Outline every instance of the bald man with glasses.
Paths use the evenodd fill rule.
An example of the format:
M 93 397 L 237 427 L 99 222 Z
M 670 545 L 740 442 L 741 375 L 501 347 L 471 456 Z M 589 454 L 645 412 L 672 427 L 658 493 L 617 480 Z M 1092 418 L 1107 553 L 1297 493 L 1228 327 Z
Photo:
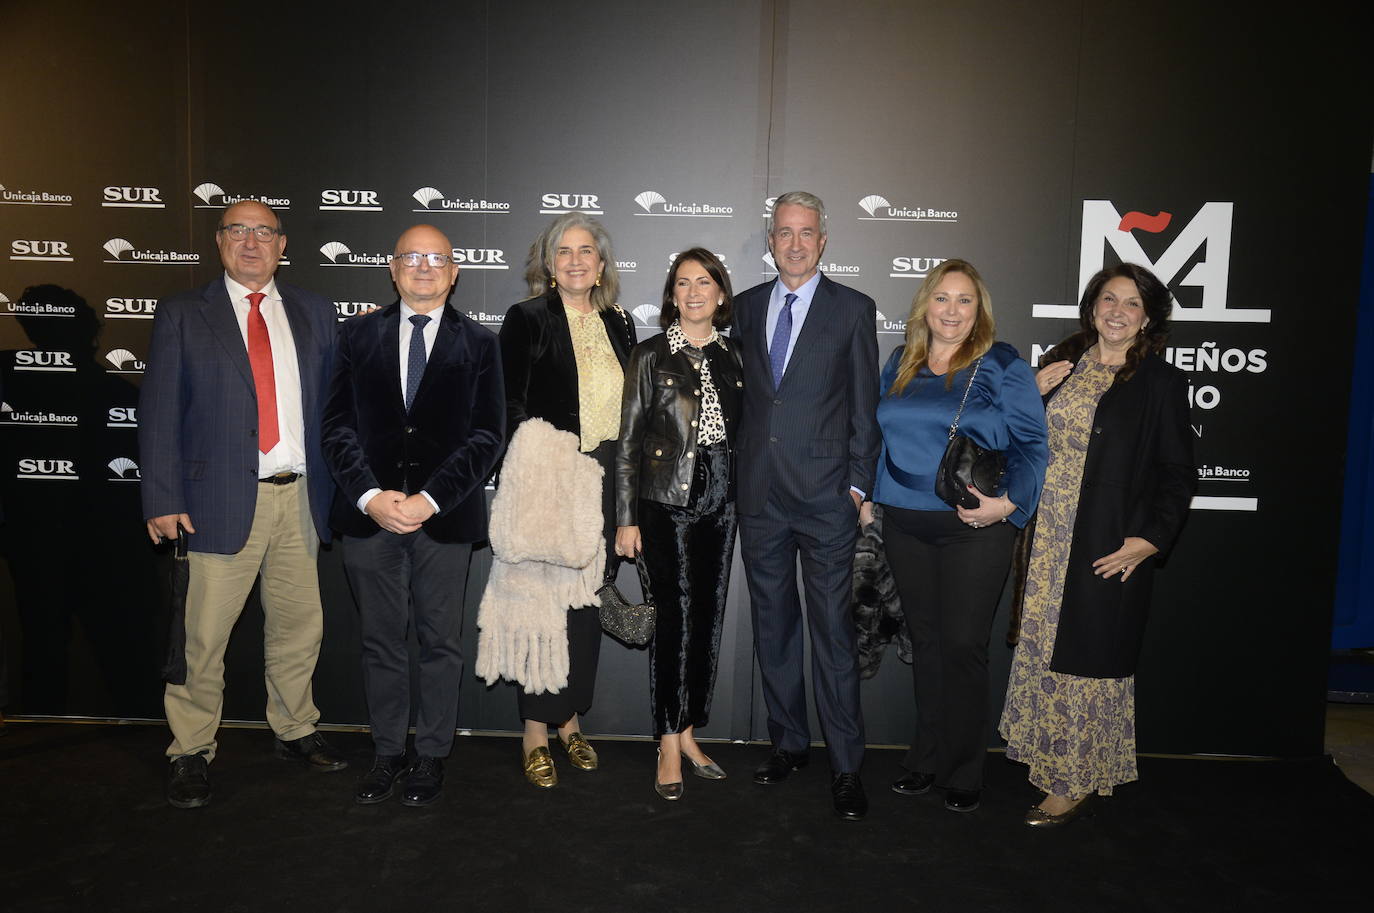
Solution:
M 448 302 L 459 273 L 448 237 L 431 225 L 416 225 L 400 235 L 389 267 L 399 300 L 344 323 L 324 421 L 324 450 L 339 487 L 332 519 L 342 538 L 343 563 L 359 610 L 364 682 L 375 753 L 373 765 L 357 784 L 355 802 L 372 805 L 389 799 L 399 783 L 403 805 L 424 806 L 440 799 L 444 777 L 443 763 L 453 747 L 462 664 L 461 636 L 464 595 L 473 543 L 487 538 L 486 483 L 505 441 L 505 399 L 497 337 Z M 412 694 L 407 632 L 413 628 L 418 642 L 418 693 Z M 408 755 L 406 741 L 412 708 L 415 712 L 414 751 Z
M 275 754 L 318 771 L 338 771 L 348 764 L 315 730 L 321 714 L 313 702 L 312 683 L 324 628 L 315 559 L 320 541 L 329 542 L 328 510 L 335 490 L 320 447 L 323 405 L 335 351 L 336 315 L 330 300 L 275 280 L 275 271 L 287 244 L 278 215 L 261 202 L 243 201 L 225 208 L 215 234 L 224 273 L 201 288 L 169 297 L 158 304 L 138 409 L 142 505 L 148 533 L 154 544 L 189 534 L 190 577 L 185 606 L 185 681 L 166 684 L 164 706 L 172 734 L 167 799 L 175 808 L 200 808 L 212 798 L 208 769 L 215 756 L 223 705 L 224 655 L 231 632 L 256 581 L 261 581 L 268 722 L 276 736 Z

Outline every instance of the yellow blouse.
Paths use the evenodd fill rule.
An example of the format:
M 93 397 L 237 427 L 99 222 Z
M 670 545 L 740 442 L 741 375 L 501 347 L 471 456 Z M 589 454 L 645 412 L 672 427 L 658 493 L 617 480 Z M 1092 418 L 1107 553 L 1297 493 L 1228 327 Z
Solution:
M 564 303 L 577 366 L 579 399 L 580 450 L 591 453 L 602 441 L 618 439 L 624 378 L 623 371 L 607 336 L 604 323 L 598 311 L 583 314 Z

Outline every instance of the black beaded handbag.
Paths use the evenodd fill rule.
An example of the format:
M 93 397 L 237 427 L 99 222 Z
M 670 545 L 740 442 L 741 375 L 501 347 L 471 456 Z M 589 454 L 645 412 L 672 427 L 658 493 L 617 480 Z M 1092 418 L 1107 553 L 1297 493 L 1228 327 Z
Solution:
M 958 433 L 958 423 L 982 360 L 981 356 L 975 363 L 955 417 L 949 429 L 948 443 L 937 471 L 934 489 L 938 497 L 953 508 L 962 506 L 966 509 L 977 509 L 981 503 L 967 488 L 970 484 L 986 496 L 993 497 L 998 494 L 1006 468 L 1006 457 L 1004 452 L 981 447 L 967 436 Z
M 598 612 L 601 625 L 604 631 L 627 645 L 644 647 L 652 638 L 655 630 L 656 610 L 642 554 L 634 562 L 638 571 L 645 602 L 638 604 L 628 602 L 613 581 L 606 583 L 596 591 L 600 601 Z

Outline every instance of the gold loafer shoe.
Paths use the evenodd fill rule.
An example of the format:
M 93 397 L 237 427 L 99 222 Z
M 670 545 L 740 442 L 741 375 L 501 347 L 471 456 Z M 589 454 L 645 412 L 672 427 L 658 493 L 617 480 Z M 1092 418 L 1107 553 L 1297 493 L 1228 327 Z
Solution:
M 1037 805 L 1030 808 L 1024 818 L 1024 823 L 1028 826 L 1041 829 L 1048 828 L 1062 827 L 1081 817 L 1091 817 L 1094 812 L 1094 794 L 1089 794 L 1084 797 L 1075 805 L 1059 815 L 1048 813 Z
M 524 760 L 524 771 L 526 779 L 535 786 L 541 788 L 551 788 L 557 785 L 557 775 L 549 749 L 545 746 L 540 746 L 531 750 Z
M 569 734 L 567 738 L 563 743 L 570 761 L 574 766 L 583 770 L 592 771 L 598 768 L 598 757 L 596 752 L 580 731 Z

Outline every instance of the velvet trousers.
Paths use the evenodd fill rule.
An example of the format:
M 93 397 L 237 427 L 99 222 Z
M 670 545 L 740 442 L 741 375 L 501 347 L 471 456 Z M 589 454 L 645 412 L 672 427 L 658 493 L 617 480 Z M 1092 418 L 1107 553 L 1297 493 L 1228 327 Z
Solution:
M 724 443 L 699 447 L 688 506 L 682 507 L 640 499 L 638 513 L 645 568 L 656 607 L 655 635 L 650 645 L 650 698 L 656 736 L 680 732 L 685 728 L 704 726 L 708 721 L 718 663 L 720 639 L 733 555 L 737 524 L 734 501 L 729 496 L 729 451 Z
M 962 522 L 955 512 L 912 510 L 883 505 L 883 531 L 886 550 L 912 641 L 916 723 L 912 744 L 903 764 L 909 771 L 933 774 L 938 787 L 974 791 L 982 788 L 984 762 L 990 738 L 989 711 L 988 644 L 994 617 L 1010 565 L 1016 527 L 1006 522 L 975 529 Z
M 597 607 L 593 605 L 567 611 L 567 629 L 569 660 L 568 684 L 560 691 L 529 694 L 519 689 L 517 700 L 521 720 L 531 720 L 559 726 L 578 714 L 586 713 L 592 703 L 598 666 L 602 632 Z M 594 451 L 588 454 L 602 466 L 604 473 L 602 485 L 603 529 L 606 559 L 605 578 L 614 580 L 622 560 L 615 555 L 615 514 L 614 469 L 618 441 L 603 441 Z

